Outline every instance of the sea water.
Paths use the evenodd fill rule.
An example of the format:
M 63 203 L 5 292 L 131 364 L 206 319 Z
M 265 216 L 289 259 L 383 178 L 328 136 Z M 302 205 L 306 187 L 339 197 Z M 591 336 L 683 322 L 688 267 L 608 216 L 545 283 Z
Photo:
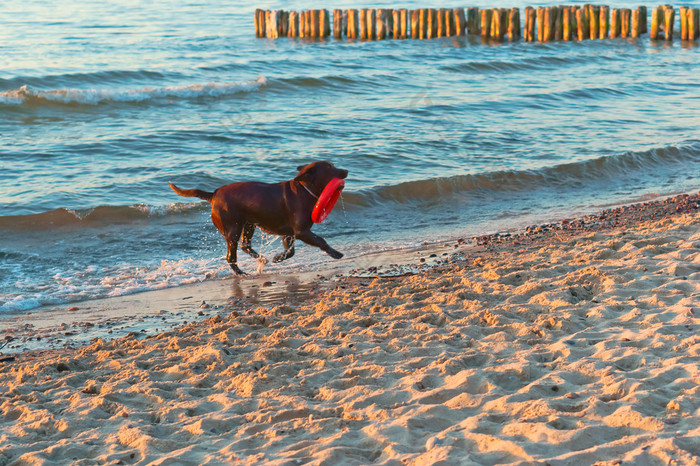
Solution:
M 244 180 L 276 182 L 295 177 L 297 166 L 322 158 L 350 171 L 342 201 L 326 222 L 313 229 L 350 260 L 372 251 L 415 246 L 425 241 L 466 237 L 590 212 L 612 206 L 700 189 L 700 46 L 678 40 L 652 42 L 647 38 L 544 43 L 508 42 L 496 44 L 474 37 L 360 42 L 347 40 L 255 39 L 254 8 L 298 10 L 314 8 L 400 7 L 417 8 L 450 6 L 435 1 L 364 4 L 345 1 L 334 4 L 266 1 L 260 4 L 206 0 L 194 2 L 25 1 L 2 6 L 0 45 L 0 313 L 28 312 L 41 307 L 231 277 L 224 241 L 210 221 L 207 202 L 175 196 L 167 184 L 212 191 L 222 184 Z M 289 274 L 334 261 L 318 249 L 298 244 L 296 257 L 285 263 L 266 265 L 265 271 Z M 269 258 L 282 249 L 281 243 L 257 236 L 256 247 Z M 241 253 L 241 267 L 254 275 L 258 263 Z M 496 6 L 525 8 L 526 3 L 510 1 Z M 617 6 L 637 7 L 637 3 L 623 2 Z M 485 2 L 465 6 L 494 7 Z

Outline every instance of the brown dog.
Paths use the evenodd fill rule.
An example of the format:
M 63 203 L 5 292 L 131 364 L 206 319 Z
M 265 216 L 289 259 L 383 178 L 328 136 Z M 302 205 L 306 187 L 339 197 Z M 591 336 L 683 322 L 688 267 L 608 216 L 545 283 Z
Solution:
M 168 184 L 179 196 L 196 197 L 209 201 L 212 207 L 211 217 L 214 224 L 226 240 L 228 249 L 227 260 L 235 274 L 244 274 L 237 265 L 237 246 L 240 237 L 242 250 L 257 260 L 260 256 L 251 246 L 251 240 L 256 227 L 270 233 L 282 236 L 285 250 L 274 257 L 273 262 L 279 262 L 294 256 L 294 240 L 298 239 L 310 245 L 318 247 L 335 259 L 343 258 L 343 254 L 330 247 L 323 238 L 311 232 L 312 222 L 311 213 L 319 196 L 327 184 L 334 178 L 347 178 L 348 170 L 337 169 L 328 161 L 319 161 L 296 168 L 300 171 L 294 179 L 275 184 L 259 182 L 240 182 L 222 186 L 211 193 L 195 189 L 181 189 L 172 184 Z

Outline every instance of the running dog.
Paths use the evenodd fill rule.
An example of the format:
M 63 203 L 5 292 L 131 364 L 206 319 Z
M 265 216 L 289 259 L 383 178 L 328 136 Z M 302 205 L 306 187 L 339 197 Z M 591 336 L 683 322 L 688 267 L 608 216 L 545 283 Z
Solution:
M 226 240 L 227 246 L 227 261 L 236 275 L 244 274 L 237 265 L 237 251 L 239 239 L 241 243 L 241 249 L 255 259 L 261 257 L 250 245 L 256 227 L 268 232 L 282 237 L 284 251 L 274 257 L 273 262 L 279 262 L 290 258 L 295 254 L 294 241 L 298 239 L 308 244 L 319 248 L 335 259 L 343 258 L 343 254 L 329 246 L 323 238 L 311 232 L 312 225 L 311 214 L 318 197 L 333 178 L 346 179 L 348 170 L 338 169 L 328 161 L 318 161 L 296 168 L 299 172 L 295 178 L 280 183 L 246 182 L 237 182 L 220 187 L 212 193 L 196 189 L 181 189 L 170 182 L 169 187 L 180 196 L 195 197 L 208 201 L 212 208 L 211 217 L 213 223 Z

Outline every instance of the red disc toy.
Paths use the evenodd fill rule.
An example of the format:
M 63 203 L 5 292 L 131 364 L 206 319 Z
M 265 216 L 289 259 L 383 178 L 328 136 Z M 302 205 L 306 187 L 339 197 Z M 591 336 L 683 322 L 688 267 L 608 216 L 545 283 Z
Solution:
M 330 213 L 338 199 L 344 186 L 344 180 L 340 178 L 334 178 L 328 183 L 319 197 L 315 205 L 311 215 L 311 218 L 314 223 L 320 223 L 324 221 Z

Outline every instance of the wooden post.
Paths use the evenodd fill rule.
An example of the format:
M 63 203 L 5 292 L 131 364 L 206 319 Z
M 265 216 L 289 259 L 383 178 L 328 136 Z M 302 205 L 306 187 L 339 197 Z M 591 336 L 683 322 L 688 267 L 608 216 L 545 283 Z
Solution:
M 467 11 L 467 30 L 470 35 L 476 35 L 480 34 L 480 20 L 481 16 L 479 8 L 474 7 L 470 7 Z
M 400 9 L 400 39 L 406 39 L 409 37 L 410 29 L 409 30 L 410 20 L 412 12 L 406 9 Z
M 376 40 L 377 34 L 377 9 L 368 9 L 367 14 L 367 40 Z
M 343 37 L 348 37 L 348 10 L 341 10 L 342 17 L 341 22 L 341 33 Z
M 576 26 L 578 40 L 581 41 L 587 38 L 586 36 L 588 31 L 586 27 L 585 15 L 585 10 L 582 8 L 578 8 L 576 11 L 576 20 L 577 28 Z
M 544 13 L 544 29 L 543 33 L 544 41 L 550 41 L 554 40 L 556 32 L 555 31 L 555 27 L 557 12 L 557 7 L 546 7 Z
M 343 34 L 342 32 L 343 20 L 342 10 L 338 9 L 333 9 L 333 35 L 335 39 L 341 39 Z
M 554 23 L 553 27 L 554 35 L 553 40 L 558 40 L 556 41 L 562 40 L 563 36 L 563 7 L 557 7 L 553 7 L 553 19 Z
M 306 12 L 302 11 L 298 13 L 299 22 L 298 29 L 298 37 L 303 38 L 305 37 L 305 31 L 304 26 L 305 28 L 305 24 Z
M 569 6 L 565 6 L 562 10 L 562 40 L 566 41 L 570 41 L 572 38 L 572 31 L 571 14 L 572 10 Z
M 562 23 L 563 12 L 562 14 L 563 7 L 557 6 L 552 7 L 553 35 L 552 41 L 553 40 L 559 41 L 562 40 L 563 34 L 563 21 Z
M 651 13 L 650 40 L 657 40 L 659 36 L 659 26 L 662 22 L 661 21 L 661 8 L 653 8 Z
M 621 17 L 620 10 L 616 8 L 611 10 L 610 31 L 609 37 L 614 39 L 621 35 Z
M 309 36 L 307 37 L 314 38 L 318 38 L 320 34 L 319 21 L 319 10 L 309 10 Z
M 673 33 L 675 14 L 675 10 L 670 6 L 665 8 L 664 13 L 664 24 L 665 40 L 671 41 L 673 37 Z
M 260 24 L 261 26 L 260 14 L 262 10 L 258 9 L 256 9 L 254 15 L 255 30 L 255 34 L 256 38 L 260 38 L 261 36 L 261 31 Z
M 420 29 L 421 25 L 420 18 L 420 10 L 411 10 L 411 39 L 420 39 Z
M 429 39 L 437 37 L 437 10 L 433 8 L 429 8 L 427 12 L 427 30 L 426 37 Z
M 312 12 L 311 10 L 307 10 L 305 16 L 305 23 L 304 27 L 305 31 L 305 37 L 307 38 L 311 38 L 312 36 Z
M 265 25 L 265 19 L 267 15 L 265 14 L 265 10 L 261 10 L 257 9 L 259 10 L 255 10 L 255 37 L 265 37 L 265 34 L 267 34 L 267 28 Z
M 387 38 L 391 38 L 392 37 L 393 25 L 394 24 L 393 17 L 393 9 L 385 9 L 385 16 L 387 24 Z
M 281 37 L 285 37 L 282 34 L 283 30 L 284 16 L 284 11 L 282 10 L 276 10 L 277 16 L 277 38 Z
M 590 39 L 598 39 L 600 35 L 600 10 L 598 6 L 591 5 L 589 11 L 590 11 L 589 16 Z
M 624 38 L 628 38 L 630 36 L 631 22 L 631 9 L 621 9 L 621 30 L 620 37 Z
M 572 40 L 579 40 L 578 24 L 577 21 L 576 12 L 582 8 L 575 6 L 570 6 L 570 10 L 571 10 L 570 14 L 571 26 L 572 36 Z
M 289 14 L 288 20 L 287 37 L 299 37 L 299 14 L 294 11 L 290 11 Z
M 284 29 L 284 11 L 282 10 L 276 10 L 274 15 L 276 20 L 276 38 L 283 37 L 282 33 L 285 32 Z
M 265 19 L 266 27 L 266 37 L 276 39 L 274 38 L 278 38 L 278 27 L 279 13 L 277 10 L 273 11 L 268 10 L 264 13 L 266 13 L 266 21 Z
M 507 28 L 508 34 L 508 38 L 511 42 L 517 40 L 520 36 L 520 14 L 518 8 L 511 8 L 508 12 L 508 24 Z
M 534 8 L 528 5 L 525 9 L 525 22 L 524 27 L 523 34 L 525 41 L 531 42 L 535 40 L 535 33 L 536 13 Z
M 480 10 L 480 32 L 482 37 L 489 37 L 491 30 L 492 14 L 492 10 L 488 9 L 483 9 L 485 10 Z
M 400 14 L 400 10 L 392 10 L 392 21 L 393 25 L 392 30 L 392 38 L 395 39 L 399 39 L 400 37 L 401 21 Z
M 504 40 L 507 18 L 507 10 L 502 8 L 494 8 L 492 11 L 491 37 L 499 42 Z
M 346 10 L 347 24 L 347 37 L 351 39 L 357 39 L 359 35 L 359 21 L 358 12 L 355 8 Z
M 317 30 L 317 37 L 320 38 L 326 37 L 326 30 L 330 34 L 329 17 L 327 10 L 321 9 L 315 10 L 318 19 Z
M 302 12 L 300 16 L 300 37 L 309 38 L 311 33 L 311 12 L 308 10 Z
M 289 18 L 290 12 L 288 11 L 282 11 L 281 14 L 281 20 L 280 37 L 288 37 L 289 29 Z
M 315 38 L 316 36 L 314 35 L 317 30 L 314 26 L 314 14 L 313 10 L 307 10 L 306 15 L 306 23 L 305 27 L 306 31 L 306 38 Z M 316 19 L 317 21 L 317 14 Z
M 536 15 L 536 19 L 537 27 L 536 25 L 537 33 L 537 41 L 541 42 L 545 41 L 545 7 L 537 7 Z
M 427 38 L 428 24 L 428 9 L 422 8 L 424 9 L 420 9 L 419 18 L 419 31 L 418 38 L 422 40 Z
M 687 12 L 689 8 L 685 6 L 679 7 L 680 31 L 681 29 L 680 36 L 681 40 L 688 40 L 688 23 Z
M 700 27 L 699 29 L 700 21 L 700 8 L 690 8 L 687 13 L 688 17 L 688 40 L 692 40 L 694 41 L 700 38 Z
M 389 33 L 388 22 L 386 13 L 387 9 L 377 9 L 376 12 L 377 17 L 377 21 L 376 40 L 382 40 L 386 39 Z
M 596 5 L 588 5 L 588 14 L 586 19 L 588 31 L 588 35 L 590 39 L 599 39 L 600 35 L 600 19 L 601 14 L 600 10 L 600 6 Z
M 600 23 L 599 38 L 604 39 L 608 37 L 609 24 L 610 20 L 610 10 L 609 6 L 604 5 L 600 6 L 600 10 L 599 25 Z
M 453 9 L 445 9 L 445 36 L 447 37 L 456 36 L 455 27 L 455 17 Z
M 459 36 L 464 36 L 467 24 L 465 14 L 465 10 L 462 8 L 455 8 L 454 11 L 455 34 Z
M 367 13 L 368 9 L 359 9 L 359 36 L 360 40 L 367 40 Z
M 328 9 L 322 9 L 319 13 L 319 19 L 320 37 L 326 38 L 330 36 L 330 17 Z
M 630 37 L 635 38 L 640 37 L 641 33 L 641 23 L 640 10 L 636 9 L 632 12 L 631 23 Z
M 445 28 L 446 20 L 445 16 L 446 10 L 445 8 L 436 9 L 436 26 L 435 37 L 439 38 L 446 36 L 446 32 Z
M 638 7 L 640 11 L 641 25 L 641 33 L 645 35 L 648 31 L 647 19 L 648 17 L 647 7 L 645 6 L 642 6 Z

